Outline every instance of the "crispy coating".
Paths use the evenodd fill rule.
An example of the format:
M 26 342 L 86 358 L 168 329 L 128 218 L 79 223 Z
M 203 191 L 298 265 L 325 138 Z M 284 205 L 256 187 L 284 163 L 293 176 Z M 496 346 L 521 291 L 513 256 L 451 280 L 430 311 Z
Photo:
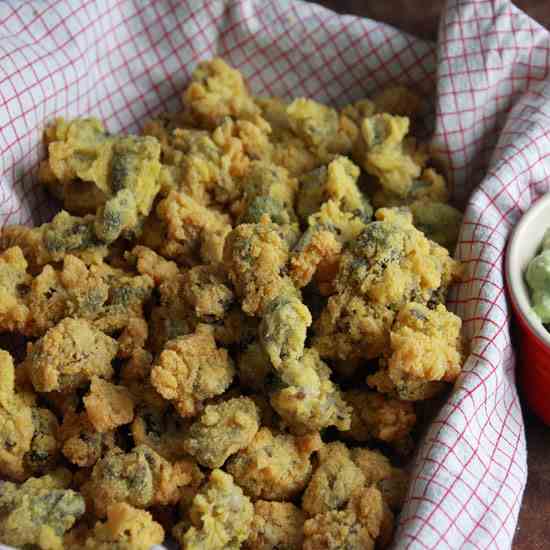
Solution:
M 292 251 L 290 262 L 289 273 L 294 283 L 298 288 L 302 288 L 311 282 L 314 276 L 318 271 L 323 272 L 327 272 L 327 267 L 337 262 L 342 246 L 333 231 L 324 229 L 315 226 L 307 229 L 302 236 Z
M 0 476 L 19 481 L 25 479 L 27 472 L 25 458 L 31 449 L 34 432 L 34 427 L 32 409 L 23 397 L 15 392 L 15 373 L 13 360 L 8 352 L 0 350 Z
M 203 205 L 215 204 L 224 205 L 234 208 L 234 201 L 241 199 L 243 183 L 242 179 L 249 167 L 250 160 L 267 157 L 271 148 L 268 136 L 271 131 L 268 123 L 260 117 L 254 117 L 254 121 L 226 119 L 211 132 L 188 128 L 167 127 L 162 121 L 154 121 L 145 127 L 145 133 L 155 136 L 161 141 L 163 163 L 160 176 L 162 195 L 167 195 L 171 190 L 185 193 Z
M 231 476 L 216 468 L 211 474 L 207 483 L 194 498 L 189 513 L 191 525 L 180 540 L 182 547 L 188 550 L 237 550 L 249 535 L 254 513 L 253 505 L 234 482 Z
M 89 394 L 85 396 L 83 400 L 88 417 L 91 423 L 97 432 L 102 433 L 107 432 L 132 421 L 134 416 L 134 403 L 130 392 L 126 387 L 112 384 L 95 376 L 91 380 Z
M 359 137 L 357 141 L 354 153 L 356 159 L 368 173 L 378 178 L 383 189 L 395 195 L 402 197 L 408 194 L 415 179 L 419 177 L 427 156 L 414 148 L 414 143 L 404 140 L 409 130 L 409 121 L 408 117 L 394 116 L 387 113 L 382 113 L 364 118 L 361 123 Z
M 90 481 L 82 487 L 82 492 L 92 503 L 96 514 L 100 517 L 105 517 L 109 505 L 119 502 L 124 502 L 137 508 L 147 508 L 154 505 L 174 504 L 178 501 L 180 488 L 191 483 L 195 477 L 196 465 L 190 461 L 182 460 L 172 464 L 145 445 L 139 445 L 127 454 L 117 448 L 112 449 L 100 460 L 94 466 Z
M 291 502 L 271 502 L 259 500 L 254 503 L 254 516 L 251 527 L 251 532 L 243 547 L 248 550 L 301 550 L 303 541 L 303 526 L 305 518 L 303 512 Z
M 386 506 L 379 491 L 372 487 L 358 490 L 353 496 L 344 510 L 340 511 L 335 510 L 319 514 L 304 523 L 304 550 L 316 550 L 320 549 L 335 550 L 343 548 L 351 550 L 374 550 L 376 541 L 380 547 L 385 547 L 393 529 L 393 516 Z
M 297 220 L 294 208 L 294 202 L 298 184 L 296 178 L 291 178 L 285 168 L 263 161 L 252 161 L 242 183 L 244 196 L 241 205 L 237 208 L 238 216 L 238 223 L 259 223 L 263 215 L 267 215 L 274 224 L 286 224 L 293 223 Z
M 187 303 L 183 298 L 183 276 L 181 274 L 162 282 L 159 286 L 157 292 L 158 297 L 152 309 L 150 317 L 150 340 L 149 345 L 155 353 L 160 353 L 168 341 L 175 339 L 180 336 L 192 333 L 196 327 L 197 321 L 196 317 Z
M 23 331 L 28 323 L 29 315 L 29 309 L 25 298 L 30 289 L 31 277 L 27 272 L 28 265 L 20 247 L 15 246 L 0 253 L 0 331 Z
M 151 381 L 156 390 L 166 399 L 173 401 L 176 408 L 182 416 L 194 416 L 202 410 L 204 400 L 222 394 L 231 384 L 235 371 L 232 360 L 225 349 L 217 347 L 210 327 L 206 325 L 199 325 L 194 333 L 168 342 L 160 355 L 156 364 L 151 371 Z
M 356 490 L 365 484 L 365 478 L 362 472 L 351 459 L 349 449 L 342 442 L 334 442 L 326 445 L 319 451 L 319 463 L 302 497 L 302 509 L 310 517 L 334 510 L 342 509 L 348 502 Z
M 310 216 L 318 211 L 323 203 L 330 200 L 336 203 L 342 212 L 348 212 L 367 221 L 372 217 L 372 208 L 367 197 L 358 189 L 357 182 L 360 172 L 359 168 L 350 160 L 346 157 L 338 156 L 328 164 L 327 168 L 321 168 L 301 178 L 301 183 L 297 201 L 297 211 L 302 222 L 307 222 Z
M 324 160 L 330 158 L 330 154 L 351 152 L 352 143 L 350 137 L 341 124 L 337 111 L 329 107 L 307 98 L 297 98 L 286 109 L 289 125 L 293 133 L 302 140 L 309 149 L 315 153 L 317 157 Z
M 308 309 L 302 302 L 299 296 L 293 291 L 290 295 L 280 295 L 267 304 L 259 329 L 259 339 L 263 349 L 269 358 L 274 368 L 279 371 L 285 370 L 285 364 L 300 360 L 303 355 L 307 329 L 312 323 L 311 315 Z
M 287 169 L 292 176 L 299 176 L 320 166 L 326 159 L 326 151 L 320 151 L 322 158 L 316 153 L 315 148 L 311 147 L 295 134 L 291 127 L 290 116 L 288 110 L 289 104 L 278 98 L 256 98 L 256 102 L 262 111 L 263 118 L 268 122 L 270 130 L 268 146 L 263 146 L 261 157 Z
M 97 119 L 76 119 L 68 123 L 59 118 L 47 131 L 48 159 L 43 165 L 38 177 L 61 198 L 72 197 L 64 205 L 68 209 L 75 204 L 77 212 L 82 212 L 82 198 L 77 198 L 79 191 L 73 194 L 70 190 L 74 181 L 92 182 L 100 192 L 86 191 L 83 198 L 91 197 L 97 205 L 94 227 L 96 236 L 103 242 L 111 243 L 123 232 L 136 230 L 140 218 L 149 214 L 155 196 L 161 187 L 158 178 L 160 167 L 160 146 L 157 140 L 149 137 L 121 136 L 108 135 Z
M 313 341 L 321 356 L 342 360 L 351 360 L 365 358 L 373 358 L 382 354 L 389 344 L 389 332 L 396 314 L 390 308 L 370 302 L 362 297 L 347 292 L 343 292 L 330 297 L 326 306 L 314 326 L 316 335 Z
M 314 349 L 306 348 L 302 360 L 288 362 L 280 373 L 280 384 L 284 388 L 274 391 L 271 395 L 271 402 L 272 406 L 294 433 L 300 434 L 312 432 L 331 426 L 336 426 L 340 431 L 349 429 L 351 420 L 350 409 L 343 399 L 339 387 L 330 380 L 330 369 L 321 359 L 318 352 Z
M 188 456 L 184 449 L 184 441 L 185 432 L 188 427 L 180 416 L 161 399 L 161 403 L 142 402 L 137 406 L 134 419 L 131 426 L 132 437 L 136 445 L 147 445 L 164 458 L 170 461 L 175 461 Z
M 292 285 L 288 278 L 282 273 L 289 257 L 289 248 L 284 236 L 276 225 L 263 218 L 261 222 L 256 224 L 242 224 L 238 226 L 228 235 L 224 250 L 224 262 L 230 278 L 241 301 L 243 311 L 251 316 L 261 314 L 268 304 Z
M 416 422 L 416 418 L 413 405 L 409 402 L 396 399 L 370 391 L 359 389 L 353 389 L 344 393 L 344 399 L 353 409 L 352 416 L 351 429 L 343 435 L 359 442 L 365 442 L 372 438 L 378 439 L 389 443 L 402 441 L 410 433 Z
M 117 342 L 96 329 L 88 322 L 82 319 L 65 318 L 52 328 L 39 340 L 33 344 L 28 343 L 27 357 L 25 364 L 29 374 L 31 382 L 37 391 L 45 391 L 60 390 L 67 391 L 83 385 L 95 375 L 111 379 L 113 372 L 111 362 L 117 351 Z
M 33 474 L 42 474 L 50 470 L 56 465 L 59 455 L 60 447 L 58 442 L 59 432 L 59 424 L 56 417 L 50 410 L 43 408 L 33 407 L 32 410 L 33 435 L 29 451 L 25 454 L 24 461 L 27 471 Z
M 30 321 L 25 333 L 32 336 L 40 336 L 67 316 L 76 317 L 92 320 L 99 315 L 109 296 L 109 287 L 96 270 L 88 267 L 82 260 L 72 255 L 66 255 L 63 260 L 63 266 L 61 270 L 56 270 L 50 265 L 46 265 L 38 276 L 33 279 L 27 299 L 30 315 Z
M 433 203 L 446 203 L 450 198 L 450 193 L 446 182 L 443 176 L 438 173 L 432 168 L 425 168 L 419 177 L 413 180 L 405 194 L 398 194 L 393 192 L 389 189 L 382 186 L 373 191 L 372 197 L 373 203 L 377 208 L 386 207 L 412 206 L 416 204 L 419 209 L 426 205 Z M 429 218 L 433 217 L 428 214 Z M 422 214 L 420 211 L 420 218 Z
M 27 300 L 30 312 L 30 320 L 25 331 L 30 336 L 41 336 L 65 317 L 79 318 L 88 320 L 97 328 L 109 334 L 119 332 L 119 356 L 128 356 L 136 348 L 143 346 L 148 334 L 148 328 L 143 315 L 143 307 L 150 298 L 154 281 L 147 275 L 136 275 L 120 269 L 115 269 L 103 263 L 87 267 L 83 261 L 72 255 L 65 255 L 62 270 L 56 270 L 50 265 L 46 265 L 38 276 L 33 280 Z
M 440 304 L 433 311 L 422 304 L 410 303 L 401 309 L 392 328 L 390 347 L 385 365 L 387 377 L 393 386 L 392 390 L 402 399 L 413 400 L 424 399 L 432 394 L 434 386 L 429 383 L 441 381 L 452 382 L 457 378 L 461 370 L 462 354 L 462 345 L 460 336 L 461 320 Z M 380 391 L 386 390 L 376 383 L 377 377 L 368 382 Z
M 361 470 L 365 478 L 365 482 L 367 486 L 375 485 L 381 492 L 384 500 L 392 510 L 397 511 L 401 509 L 404 502 L 408 487 L 409 477 L 407 473 L 402 469 L 393 467 L 388 459 L 378 451 L 371 450 L 366 448 L 356 448 L 351 450 L 351 457 L 353 461 Z
M 58 119 L 43 132 L 48 157 L 39 166 L 38 180 L 65 207 L 53 220 L 35 228 L 12 226 L 0 231 L 0 329 L 28 352 L 16 370 L 10 355 L 0 351 L 0 478 L 27 483 L 0 487 L 0 538 L 31 548 L 141 549 L 163 542 L 165 530 L 185 549 L 374 549 L 390 545 L 394 518 L 404 504 L 409 476 L 378 451 L 357 445 L 374 444 L 405 457 L 417 434 L 414 401 L 437 395 L 459 376 L 463 355 L 459 320 L 444 308 L 448 288 L 461 277 L 461 267 L 448 255 L 457 240 L 462 215 L 449 204 L 451 193 L 444 177 L 431 166 L 428 146 L 409 133 L 410 121 L 423 113 L 424 101 L 402 86 L 390 88 L 338 110 L 310 99 L 255 98 L 249 93 L 242 75 L 219 58 L 199 63 L 182 97 L 182 109 L 147 122 L 140 136 L 110 135 L 96 118 Z M 70 486 L 83 511 L 65 519 L 55 511 Z M 16 490 L 24 497 L 8 510 L 2 499 Z M 72 473 L 53 469 L 69 462 Z
M 62 537 L 85 512 L 85 501 L 78 493 L 68 489 L 55 477 L 46 475 L 40 478 L 31 478 L 21 485 L 0 480 L 0 539 L 3 543 L 19 547 L 36 547 L 46 550 L 59 550 L 63 548 Z
M 245 492 L 249 496 L 255 499 L 276 500 L 290 500 L 300 493 L 308 483 L 312 469 L 310 455 L 321 448 L 322 443 L 318 434 L 295 436 L 273 432 L 267 428 L 261 428 L 248 446 L 240 451 L 229 460 L 226 470 L 233 476 L 235 481 Z
M 156 213 L 162 226 L 162 237 L 156 250 L 163 256 L 184 265 L 204 264 L 221 262 L 225 238 L 231 230 L 230 220 L 228 216 L 215 209 L 204 206 L 185 193 L 172 191 L 167 197 L 160 201 L 156 209 Z
M 370 223 L 357 239 L 349 243 L 340 261 L 335 286 L 338 293 L 331 297 L 315 327 L 317 336 L 314 342 L 322 356 L 343 360 L 363 357 L 372 358 L 380 356 L 389 346 L 391 326 L 397 311 L 411 300 L 426 304 L 440 293 L 444 295 L 449 284 L 456 279 L 459 271 L 458 266 L 444 248 L 426 239 L 422 233 L 413 227 L 411 215 L 403 211 L 383 209 L 376 212 L 377 221 Z
M 66 254 L 72 254 L 80 258 L 87 264 L 100 263 L 108 253 L 107 246 L 99 240 L 95 234 L 94 226 L 95 216 L 74 217 L 65 211 L 61 211 L 50 222 L 34 228 L 15 225 L 6 227 L 2 231 L 0 241 L 0 248 L 7 248 L 13 246 L 19 246 L 29 264 L 30 272 L 36 272 L 47 263 L 62 261 Z
M 207 128 L 213 128 L 219 125 L 225 117 L 250 119 L 260 111 L 249 94 L 242 76 L 238 71 L 232 68 L 219 58 L 214 59 L 200 63 L 193 73 L 191 83 L 183 95 L 183 102 L 190 118 L 197 125 Z
M 222 466 L 229 456 L 248 446 L 259 429 L 259 416 L 254 402 L 248 398 L 242 397 L 228 400 L 215 405 L 210 405 L 206 407 L 200 416 L 191 426 L 186 436 L 184 447 L 186 451 L 196 459 L 199 464 L 211 468 L 217 468 Z
M 164 531 L 161 525 L 154 520 L 150 513 L 135 508 L 122 502 L 110 505 L 107 509 L 107 518 L 105 522 L 97 522 L 91 534 L 87 537 L 83 547 L 87 550 L 149 550 L 153 545 L 162 544 L 164 537 Z
M 210 265 L 194 266 L 183 274 L 181 283 L 182 295 L 183 298 L 193 311 L 197 318 L 206 321 L 223 319 L 226 315 L 231 307 L 234 303 L 235 298 L 223 269 L 218 266 Z
M 86 413 L 78 413 L 73 410 L 69 410 L 63 414 L 63 420 L 59 432 L 59 437 L 62 447 L 62 452 L 66 459 L 78 466 L 82 468 L 91 467 L 104 455 L 106 451 L 113 448 L 115 444 L 114 439 L 114 434 L 111 432 L 100 433 L 95 429 Z
M 151 296 L 154 285 L 153 279 L 147 275 L 137 275 L 121 269 L 113 268 L 104 263 L 90 268 L 100 276 L 107 285 L 109 290 L 107 301 L 94 319 L 94 325 L 101 330 L 110 334 L 126 328 L 132 319 L 142 319 L 144 315 L 144 308 Z M 141 346 L 137 345 L 136 349 Z
M 156 287 L 163 282 L 171 280 L 179 274 L 179 269 L 176 263 L 171 261 L 166 260 L 160 256 L 154 251 L 144 246 L 138 245 L 132 249 L 129 255 L 135 262 L 137 271 L 142 275 L 147 275 L 153 280 Z

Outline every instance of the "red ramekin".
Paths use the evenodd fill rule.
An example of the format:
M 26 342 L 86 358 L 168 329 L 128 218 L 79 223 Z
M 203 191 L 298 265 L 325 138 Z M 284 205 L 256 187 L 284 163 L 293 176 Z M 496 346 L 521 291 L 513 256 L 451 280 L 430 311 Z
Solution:
M 539 251 L 544 234 L 550 226 L 550 193 L 537 201 L 522 218 L 513 231 L 508 243 L 505 264 L 505 276 L 510 299 L 520 333 L 520 349 L 518 355 L 519 364 L 518 379 L 529 406 L 546 424 L 550 425 L 550 334 L 543 325 L 531 308 L 529 290 L 525 280 L 525 270 L 529 262 Z

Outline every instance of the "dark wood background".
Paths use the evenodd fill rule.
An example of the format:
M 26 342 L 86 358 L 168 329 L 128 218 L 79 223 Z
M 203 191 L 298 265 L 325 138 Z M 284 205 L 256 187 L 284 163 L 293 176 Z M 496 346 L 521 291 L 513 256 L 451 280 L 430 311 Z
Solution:
M 550 550 L 550 428 L 545 426 L 526 410 L 525 412 L 528 454 L 528 481 L 515 538 L 514 550 Z M 436 39 L 439 16 L 444 0 L 317 0 L 318 3 L 341 13 L 353 14 L 383 21 L 421 37 L 429 39 Z M 516 0 L 516 4 L 543 25 L 550 30 L 550 0 Z

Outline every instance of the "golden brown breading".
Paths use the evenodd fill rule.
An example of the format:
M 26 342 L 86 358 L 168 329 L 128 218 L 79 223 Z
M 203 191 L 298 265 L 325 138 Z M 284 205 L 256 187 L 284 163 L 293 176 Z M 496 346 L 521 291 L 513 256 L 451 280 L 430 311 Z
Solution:
M 234 302 L 234 296 L 233 292 L 229 286 L 229 282 L 223 270 L 220 266 L 208 265 L 194 266 L 183 274 L 181 282 L 182 297 L 186 302 L 194 313 L 198 318 L 207 322 L 213 320 L 223 319 L 226 315 Z
M 409 467 L 398 469 L 381 452 L 354 446 L 374 442 L 404 457 L 414 444 L 417 401 L 438 394 L 459 376 L 463 354 L 459 320 L 444 308 L 448 287 L 461 277 L 461 268 L 446 251 L 455 244 L 462 215 L 448 204 L 451 194 L 444 177 L 431 168 L 428 145 L 409 135 L 409 118 L 417 117 L 424 105 L 410 90 L 396 86 L 338 110 L 310 99 L 255 98 L 249 93 L 242 75 L 219 58 L 199 63 L 183 96 L 182 109 L 147 122 L 140 136 L 111 135 L 97 119 L 57 120 L 43 132 L 48 156 L 39 168 L 39 180 L 66 209 L 36 229 L 14 225 L 0 231 L 0 330 L 12 335 L 15 355 L 22 340 L 28 353 L 16 370 L 10 355 L 0 351 L 0 478 L 27 482 L 20 487 L 8 483 L 0 487 L 0 538 L 45 550 L 144 549 L 162 542 L 165 531 L 186 550 L 341 550 L 385 548 L 392 541 L 393 513 L 399 513 L 407 492 Z M 52 468 L 69 461 L 72 473 Z
M 317 336 L 313 343 L 319 350 L 322 356 L 340 359 L 373 358 L 381 355 L 389 346 L 391 328 L 396 311 L 412 300 L 427 304 L 434 299 L 434 295 L 445 294 L 447 288 L 457 277 L 459 272 L 458 265 L 443 247 L 429 241 L 413 226 L 411 213 L 390 209 L 382 209 L 376 212 L 377 221 L 370 223 L 356 240 L 349 243 L 341 258 L 335 285 L 338 294 L 331 297 L 315 327 Z
M 387 442 L 399 442 L 409 434 L 416 422 L 416 418 L 413 405 L 409 402 L 399 400 L 371 391 L 359 389 L 353 389 L 344 393 L 344 400 L 353 408 L 351 428 L 348 432 L 342 432 L 344 436 L 359 442 L 365 442 L 372 438 Z
M 90 501 L 98 517 L 105 517 L 108 506 L 118 502 L 123 502 L 138 508 L 147 508 L 153 505 L 175 504 L 179 499 L 180 488 L 189 484 L 195 480 L 197 466 L 190 460 L 181 460 L 172 464 L 145 445 L 139 445 L 127 453 L 117 448 L 112 449 L 100 460 L 94 466 L 90 480 L 81 488 L 82 492 Z
M 375 485 L 381 492 L 384 500 L 392 510 L 399 511 L 404 502 L 408 487 L 409 477 L 407 473 L 402 469 L 393 467 L 388 459 L 378 451 L 371 450 L 366 448 L 356 448 L 351 450 L 351 457 L 353 461 L 361 470 L 365 478 L 365 484 L 368 486 Z
M 434 386 L 430 383 L 441 381 L 452 382 L 458 377 L 461 370 L 462 356 L 462 344 L 460 336 L 461 322 L 460 318 L 446 310 L 445 306 L 439 304 L 434 311 L 419 303 L 410 303 L 401 309 L 392 328 L 390 347 L 387 355 L 386 368 L 385 373 L 393 391 L 402 399 L 415 400 L 428 398 L 439 386 Z M 377 383 L 377 374 L 369 378 L 369 384 L 377 387 L 378 391 L 387 392 L 386 388 Z
M 160 201 L 156 209 L 156 213 L 162 225 L 164 234 L 157 251 L 163 256 L 183 265 L 192 265 L 204 263 L 217 263 L 221 261 L 225 239 L 231 228 L 229 217 L 219 211 L 202 205 L 190 196 L 180 192 L 170 192 L 167 197 Z
M 220 58 L 214 59 L 200 63 L 193 72 L 191 83 L 183 95 L 183 102 L 190 118 L 194 124 L 207 128 L 215 128 L 227 117 L 250 119 L 254 117 L 259 111 L 248 91 L 241 73 L 231 67 Z
M 305 518 L 303 512 L 291 502 L 271 502 L 260 500 L 254 503 L 254 516 L 251 527 L 251 532 L 243 547 L 248 550 L 301 550 L 303 541 L 303 526 Z
M 23 397 L 15 393 L 15 374 L 13 360 L 8 352 L 0 350 L 0 476 L 20 481 L 26 478 L 27 471 L 24 461 L 25 456 L 30 450 L 34 432 L 32 409 Z
M 288 173 L 284 168 L 265 161 L 252 161 L 242 181 L 242 186 L 244 195 L 240 204 L 235 208 L 239 224 L 246 223 L 259 223 L 263 215 L 269 216 L 271 222 L 281 225 L 295 223 L 297 219 L 294 209 L 294 202 L 298 184 L 296 179 L 289 177 Z
M 434 202 L 427 200 L 416 200 L 409 206 L 412 212 L 415 226 L 427 236 L 428 238 L 450 250 L 454 247 L 457 242 L 462 220 L 462 213 L 450 205 L 443 202 Z
M 261 314 L 268 304 L 292 285 L 288 277 L 281 274 L 288 260 L 289 254 L 289 246 L 278 226 L 263 218 L 261 223 L 253 224 L 242 224 L 236 227 L 227 237 L 224 250 L 224 263 L 237 294 L 242 302 L 242 310 L 249 315 L 256 315 Z
M 355 143 L 354 156 L 358 163 L 370 174 L 377 177 L 383 189 L 395 195 L 403 197 L 409 193 L 415 179 L 419 177 L 428 156 L 421 151 L 417 150 L 412 142 L 404 139 L 409 130 L 409 121 L 408 117 L 395 116 L 385 113 L 365 117 L 361 122 L 359 136 Z
M 210 405 L 206 407 L 200 416 L 191 426 L 186 435 L 184 447 L 186 451 L 196 459 L 199 464 L 211 468 L 217 468 L 222 466 L 228 457 L 249 445 L 259 428 L 259 416 L 255 404 L 251 399 L 244 397 L 230 399 L 215 405 Z
M 132 422 L 134 415 L 134 403 L 131 393 L 126 387 L 112 384 L 95 376 L 91 380 L 91 384 L 89 392 L 83 399 L 88 417 L 93 426 L 100 434 L 115 429 L 120 426 Z
M 94 231 L 99 240 L 109 243 L 117 239 L 123 232 L 136 231 L 141 218 L 149 214 L 155 196 L 161 187 L 158 179 L 160 146 L 156 139 L 148 137 L 124 136 L 113 136 L 106 133 L 101 123 L 96 119 L 77 118 L 67 123 L 62 119 L 58 119 L 47 131 L 48 159 L 43 164 L 38 177 L 63 200 L 65 196 L 72 196 L 64 205 L 67 209 L 75 205 L 77 213 L 82 211 L 81 200 L 89 197 L 97 202 L 96 217 L 94 221 Z M 100 192 L 85 192 L 83 197 L 75 196 L 70 190 L 72 183 L 79 180 L 94 183 Z
M 157 286 L 163 282 L 171 280 L 179 274 L 179 268 L 175 262 L 166 260 L 159 255 L 154 251 L 144 246 L 139 245 L 133 248 L 131 252 L 127 253 L 130 258 L 136 263 L 136 270 L 142 275 L 148 275 L 154 282 Z
M 318 434 L 302 436 L 295 436 L 273 432 L 264 427 L 259 430 L 250 444 L 235 455 L 229 461 L 226 469 L 233 477 L 236 483 L 241 486 L 247 495 L 255 499 L 278 500 L 290 500 L 302 491 L 308 483 L 312 470 L 310 455 L 321 448 L 322 443 Z
M 32 411 L 33 435 L 29 451 L 24 455 L 24 461 L 27 471 L 33 474 L 43 474 L 52 469 L 56 464 L 59 457 L 60 446 L 58 442 L 59 432 L 59 424 L 56 417 L 50 410 L 33 406 Z
M 438 173 L 432 168 L 425 168 L 417 179 L 413 180 L 411 185 L 405 194 L 397 194 L 386 188 L 381 187 L 374 192 L 372 196 L 373 203 L 377 208 L 388 207 L 400 207 L 404 206 L 412 208 L 415 203 L 421 209 L 424 204 L 436 203 L 437 204 L 446 203 L 450 197 L 450 193 L 446 182 L 443 176 Z M 421 219 L 422 213 L 418 212 Z M 428 214 L 428 218 L 432 217 Z
M 303 98 L 297 98 L 286 109 L 289 125 L 293 133 L 302 140 L 305 145 L 316 154 L 319 159 L 328 160 L 331 154 L 345 154 L 351 151 L 352 143 L 350 137 L 341 123 L 337 111 L 311 99 Z
M 155 121 L 145 126 L 144 133 L 157 137 L 161 142 L 163 163 L 160 174 L 161 194 L 166 195 L 171 191 L 183 192 L 205 206 L 212 204 L 228 205 L 233 210 L 235 201 L 241 198 L 242 190 L 242 178 L 248 169 L 251 158 L 262 158 L 269 154 L 271 146 L 267 138 L 271 130 L 268 124 L 260 117 L 254 117 L 254 121 L 226 119 L 211 132 L 189 128 L 165 127 L 162 121 Z
M 94 228 L 95 216 L 74 217 L 65 211 L 61 211 L 50 222 L 34 228 L 15 225 L 4 228 L 1 233 L 0 242 L 0 248 L 19 246 L 29 264 L 29 270 L 34 274 L 47 263 L 62 261 L 66 254 L 71 254 L 80 258 L 87 264 L 99 263 L 108 255 L 108 249 L 106 245 L 98 240 Z
M 225 349 L 217 347 L 210 327 L 206 325 L 199 325 L 194 333 L 168 342 L 165 346 L 151 372 L 151 381 L 156 390 L 166 399 L 173 401 L 176 408 L 182 416 L 194 416 L 200 412 L 206 399 L 222 394 L 231 384 L 235 371 L 232 360 Z
M 31 478 L 21 485 L 0 480 L 0 539 L 3 543 L 19 547 L 36 547 L 46 550 L 63 550 L 62 537 L 85 512 L 85 501 L 78 493 L 68 489 L 61 476 L 53 475 L 47 475 L 40 478 Z
M 111 362 L 117 351 L 117 342 L 96 329 L 88 322 L 83 319 L 65 318 L 54 327 L 48 330 L 42 338 L 33 344 L 29 343 L 25 363 L 28 372 L 33 385 L 37 391 L 49 391 L 56 390 L 69 391 L 83 385 L 95 375 L 110 379 L 113 374 Z
M 20 247 L 15 246 L 0 253 L 0 331 L 24 331 L 29 319 L 29 309 L 27 304 L 26 297 L 30 289 L 31 277 L 27 272 L 28 265 Z
M 334 442 L 326 445 L 319 451 L 319 463 L 302 497 L 302 509 L 310 517 L 333 510 L 342 509 L 349 501 L 353 493 L 365 483 L 365 478 L 362 472 L 351 459 L 349 450 L 342 442 Z
M 100 314 L 109 295 L 109 287 L 96 270 L 88 268 L 83 261 L 72 255 L 66 255 L 63 260 L 63 268 L 58 271 L 50 265 L 45 265 L 40 274 L 32 280 L 27 299 L 30 312 L 30 322 L 25 334 L 33 336 L 41 336 L 65 317 L 77 317 L 92 320 Z
M 97 432 L 91 423 L 86 413 L 78 413 L 73 410 L 68 410 L 63 415 L 63 421 L 60 428 L 59 434 L 59 438 L 62 445 L 62 454 L 72 463 L 82 468 L 91 467 L 102 457 L 107 450 L 112 449 L 115 445 L 113 432 L 101 433 Z
M 183 274 L 177 276 L 161 283 L 158 289 L 158 298 L 152 309 L 149 322 L 150 326 L 150 342 L 148 343 L 153 352 L 160 353 L 167 342 L 176 338 L 193 332 L 197 324 L 198 320 L 185 300 L 183 300 Z
M 88 550 L 149 550 L 153 545 L 161 544 L 164 540 L 164 531 L 161 525 L 154 520 L 150 513 L 135 508 L 122 502 L 110 505 L 107 509 L 107 518 L 105 522 L 98 522 L 83 545 L 78 547 Z
M 349 429 L 351 420 L 349 408 L 342 397 L 339 387 L 330 380 L 330 368 L 320 359 L 319 354 L 315 349 L 306 348 L 301 361 L 288 361 L 278 373 L 280 377 L 278 386 L 283 388 L 273 391 L 270 398 L 272 406 L 294 433 L 301 434 L 314 432 L 329 426 L 335 426 L 340 430 Z
M 254 513 L 254 509 L 250 501 L 233 481 L 232 477 L 221 470 L 215 469 L 211 473 L 207 483 L 194 498 L 189 512 L 189 516 L 191 525 L 179 540 L 180 544 L 187 550 L 237 550 L 248 537 Z
M 258 331 L 259 340 L 272 365 L 285 379 L 283 372 L 288 363 L 299 361 L 303 355 L 307 329 L 312 323 L 311 315 L 308 309 L 302 302 L 299 293 L 295 291 L 293 287 L 289 287 L 289 292 L 282 293 L 266 304 Z M 288 383 L 293 383 L 289 379 Z
M 292 251 L 290 260 L 289 273 L 294 283 L 298 288 L 302 288 L 311 282 L 315 274 L 319 271 L 326 271 L 326 266 L 329 266 L 338 260 L 342 247 L 336 236 L 332 231 L 318 228 L 314 226 L 307 229 L 302 236 Z
M 376 541 L 383 549 L 389 541 L 393 527 L 393 517 L 389 509 L 385 506 L 380 493 L 376 488 L 371 487 L 357 490 L 344 510 L 340 511 L 335 510 L 319 514 L 304 523 L 304 550 L 317 550 L 322 548 L 328 550 L 338 550 L 344 548 L 351 550 L 374 550 Z
M 322 357 L 326 357 L 343 360 L 366 359 L 379 356 L 389 346 L 389 333 L 395 314 L 391 309 L 371 302 L 359 296 L 343 292 L 330 297 L 320 317 L 314 325 L 316 336 L 313 341 L 315 347 Z
M 164 458 L 170 461 L 176 461 L 188 456 L 184 449 L 185 433 L 189 425 L 164 401 L 160 399 L 161 403 L 153 403 L 145 401 L 138 404 L 131 427 L 132 437 L 136 445 L 147 445 Z
M 367 197 L 359 189 L 357 183 L 361 170 L 350 160 L 346 157 L 338 156 L 328 164 L 326 168 L 321 168 L 301 178 L 301 183 L 297 200 L 297 211 L 302 221 L 307 222 L 312 215 L 319 211 L 324 202 L 333 201 L 342 212 L 348 212 L 367 221 L 372 217 L 372 208 Z

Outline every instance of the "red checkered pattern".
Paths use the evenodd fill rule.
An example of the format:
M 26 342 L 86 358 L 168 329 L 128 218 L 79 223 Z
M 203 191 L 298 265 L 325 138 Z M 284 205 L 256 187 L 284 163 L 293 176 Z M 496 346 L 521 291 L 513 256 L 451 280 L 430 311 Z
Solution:
M 291 97 L 305 95 L 336 105 L 356 100 L 389 83 L 407 84 L 434 98 L 435 114 L 434 152 L 446 168 L 457 200 L 468 207 L 456 255 L 466 264 L 467 276 L 452 294 L 452 307 L 462 316 L 471 354 L 450 398 L 426 434 L 418 454 L 409 497 L 400 518 L 395 548 L 510 549 L 527 474 L 524 429 L 514 378 L 514 357 L 509 334 L 510 312 L 504 292 L 502 259 L 508 232 L 533 201 L 548 189 L 548 163 L 550 114 L 548 77 L 550 40 L 547 32 L 506 0 L 451 0 L 442 19 L 438 44 L 429 44 L 379 23 L 336 14 L 314 5 L 288 1 L 250 0 L 160 0 L 153 2 L 122 0 L 66 0 L 55 2 L 0 2 L 0 218 L 3 223 L 37 222 L 51 215 L 53 207 L 33 182 L 37 164 L 43 153 L 40 142 L 43 125 L 57 116 L 97 115 L 113 130 L 135 131 L 147 117 L 175 106 L 193 68 L 199 60 L 218 54 L 243 71 L 255 93 Z

